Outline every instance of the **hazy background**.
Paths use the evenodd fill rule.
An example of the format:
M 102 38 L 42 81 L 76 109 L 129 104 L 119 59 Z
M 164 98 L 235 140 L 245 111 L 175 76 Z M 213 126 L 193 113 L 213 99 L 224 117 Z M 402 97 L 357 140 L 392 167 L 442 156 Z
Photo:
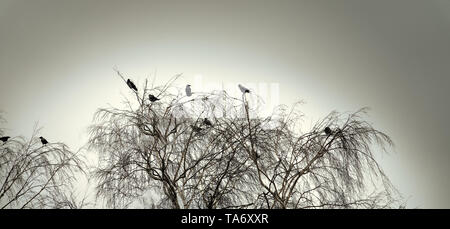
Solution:
M 109 105 L 120 105 L 121 98 L 129 93 L 128 89 L 112 70 L 115 66 L 141 86 L 147 76 L 157 74 L 156 82 L 164 82 L 175 73 L 185 73 L 179 85 L 194 81 L 195 75 L 202 75 L 203 83 L 265 82 L 279 84 L 279 102 L 289 104 L 302 99 L 307 102 L 302 109 L 309 119 L 304 119 L 307 126 L 334 110 L 352 111 L 365 106 L 371 107 L 369 119 L 373 125 L 391 136 L 396 144 L 392 154 L 379 156 L 386 173 L 408 201 L 408 207 L 433 208 L 450 208 L 450 153 L 448 148 L 449 134 L 450 36 L 450 0 L 415 0 L 265 1 L 126 1 L 0 0 L 0 108 L 8 121 L 6 133 L 13 136 L 22 135 L 29 137 L 36 122 L 43 126 L 42 135 L 51 141 L 63 141 L 75 151 L 87 141 L 86 130 L 96 109 Z

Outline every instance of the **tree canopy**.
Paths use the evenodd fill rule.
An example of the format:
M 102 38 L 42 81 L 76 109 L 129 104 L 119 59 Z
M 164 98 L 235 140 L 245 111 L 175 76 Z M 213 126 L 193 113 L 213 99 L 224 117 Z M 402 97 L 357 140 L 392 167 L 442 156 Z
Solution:
M 307 131 L 302 129 L 302 115 L 297 104 L 290 108 L 283 105 L 276 108 L 271 116 L 261 117 L 254 102 L 258 97 L 246 91 L 238 98 L 232 97 L 225 91 L 217 91 L 197 93 L 189 97 L 172 83 L 178 79 L 177 75 L 164 85 L 152 87 L 146 81 L 141 90 L 130 90 L 131 96 L 126 98 L 122 108 L 112 107 L 99 109 L 89 130 L 90 136 L 88 146 L 100 154 L 100 163 L 93 173 L 93 177 L 98 181 L 97 196 L 106 199 L 109 207 L 124 208 L 148 194 L 152 197 L 144 203 L 151 208 L 360 208 L 378 208 L 391 207 L 396 200 L 398 193 L 375 159 L 375 153 L 386 152 L 386 148 L 393 145 L 392 140 L 384 133 L 376 129 L 364 119 L 367 108 L 348 114 L 333 111 Z M 159 101 L 148 100 L 150 94 L 158 97 Z M 204 124 L 205 118 L 213 125 Z

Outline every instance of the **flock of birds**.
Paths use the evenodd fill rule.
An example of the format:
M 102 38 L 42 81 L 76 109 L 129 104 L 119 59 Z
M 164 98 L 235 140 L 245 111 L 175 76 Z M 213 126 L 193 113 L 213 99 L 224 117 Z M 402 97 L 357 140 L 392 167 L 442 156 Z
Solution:
M 138 91 L 138 90 L 135 84 L 129 79 L 126 82 L 129 88 L 136 92 Z M 192 92 L 191 86 L 192 85 L 188 84 L 185 89 L 186 96 L 190 97 L 193 93 Z M 250 93 L 250 90 L 238 83 L 238 87 L 243 94 L 248 93 Z M 151 102 L 155 102 L 159 100 L 161 100 L 154 95 L 149 93 L 149 99 Z M 211 121 L 206 118 L 204 118 L 202 123 L 207 126 L 212 127 L 213 125 Z M 328 136 L 334 133 L 333 132 L 330 127 L 325 127 L 324 131 L 327 136 Z M 194 125 L 190 125 L 195 132 L 199 132 L 203 130 L 203 128 Z M 10 139 L 10 136 L 2 136 L 4 137 L 0 137 L 0 142 L 1 140 L 4 144 L 5 143 Z M 43 136 L 39 137 L 42 144 L 44 145 L 48 144 L 48 142 Z
M 4 137 L 0 137 L 0 142 L 1 140 L 4 144 L 5 143 L 12 137 L 8 136 L 2 136 Z M 44 137 L 41 136 L 39 137 L 42 144 L 43 145 L 45 145 L 49 143 Z
M 129 79 L 128 78 L 126 82 L 128 86 L 128 87 L 134 91 L 137 92 L 138 90 L 135 84 Z M 192 92 L 191 85 L 189 84 L 187 84 L 185 90 L 186 96 L 191 97 L 193 93 Z M 240 84 L 238 84 L 238 86 L 241 92 L 245 94 L 246 93 L 250 93 L 250 91 L 249 89 L 245 87 Z M 159 100 L 161 100 L 152 94 L 149 94 L 149 99 L 151 102 L 155 102 Z
M 129 79 L 127 79 L 126 83 L 130 89 L 136 92 L 138 91 L 138 90 L 135 84 Z M 190 84 L 187 84 L 185 88 L 185 92 L 187 97 L 191 97 L 193 93 Z M 240 90 L 243 94 L 248 93 L 250 93 L 250 90 L 240 84 L 238 84 L 238 86 Z M 151 102 L 155 102 L 161 100 L 152 94 L 149 94 L 149 101 Z M 207 126 L 212 127 L 213 125 L 211 121 L 209 119 L 205 118 L 204 118 L 202 123 Z M 194 131 L 195 132 L 199 132 L 203 130 L 203 128 L 193 125 L 191 125 L 191 126 Z
M 137 92 L 138 90 L 134 83 L 129 79 L 128 78 L 126 82 L 128 86 L 128 87 L 134 91 Z M 193 93 L 192 92 L 191 85 L 187 83 L 185 90 L 186 96 L 190 97 Z M 239 89 L 243 94 L 252 92 L 249 89 L 240 84 L 237 85 Z M 155 102 L 159 100 L 161 100 L 154 95 L 149 93 L 149 99 L 151 102 Z M 333 134 L 333 132 L 330 127 L 325 127 L 324 131 L 327 136 L 329 136 Z M 204 125 L 212 127 L 213 125 L 211 121 L 204 117 L 203 122 Z M 190 125 L 195 132 L 199 132 L 203 130 L 203 128 L 194 125 Z

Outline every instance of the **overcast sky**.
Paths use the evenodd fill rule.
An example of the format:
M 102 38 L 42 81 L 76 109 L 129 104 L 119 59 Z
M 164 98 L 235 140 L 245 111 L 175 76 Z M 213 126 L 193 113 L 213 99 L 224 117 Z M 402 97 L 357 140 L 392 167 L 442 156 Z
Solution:
M 115 66 L 140 85 L 149 76 L 157 72 L 157 82 L 164 82 L 175 73 L 184 73 L 179 85 L 194 82 L 202 74 L 202 83 L 263 83 L 279 85 L 279 101 L 287 105 L 304 99 L 303 112 L 309 117 L 306 122 L 318 120 L 333 110 L 353 111 L 366 106 L 371 108 L 369 119 L 372 124 L 392 137 L 396 145 L 391 154 L 379 157 L 385 171 L 408 201 L 408 207 L 431 208 L 450 208 L 450 153 L 448 147 L 450 136 L 449 112 L 450 58 L 450 0 L 407 0 L 273 1 L 130 1 L 0 0 L 0 108 L 8 122 L 6 126 L 8 134 L 29 136 L 36 121 L 43 127 L 42 134 L 51 141 L 63 141 L 75 150 L 86 142 L 86 130 L 96 109 L 109 105 L 120 105 L 121 98 L 128 93 L 128 89 L 112 70 Z

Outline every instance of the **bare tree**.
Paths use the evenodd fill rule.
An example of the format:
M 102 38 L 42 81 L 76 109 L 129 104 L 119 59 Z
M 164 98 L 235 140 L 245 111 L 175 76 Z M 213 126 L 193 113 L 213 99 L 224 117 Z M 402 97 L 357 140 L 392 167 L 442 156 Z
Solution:
M 69 192 L 73 190 L 73 184 L 76 172 L 83 172 L 83 162 L 79 156 L 68 149 L 66 145 L 62 143 L 49 143 L 44 146 L 37 136 L 40 130 L 35 127 L 31 139 L 27 140 L 23 137 L 14 137 L 0 144 L 0 209 L 15 208 L 79 208 L 85 206 L 85 203 L 76 199 L 73 193 Z M 0 135 L 3 135 L 4 129 L 0 127 Z
M 109 207 L 120 208 L 127 207 L 146 193 L 151 193 L 155 200 L 148 204 L 156 208 L 370 208 L 391 207 L 398 193 L 380 167 L 374 157 L 375 149 L 382 149 L 393 144 L 387 135 L 375 129 L 362 117 L 368 110 L 364 109 L 347 115 L 333 112 L 306 132 L 300 128 L 301 116 L 297 105 L 289 111 L 285 106 L 277 107 L 271 116 L 261 118 L 251 100 L 259 99 L 250 93 L 243 93 L 242 98 L 233 98 L 223 91 L 216 91 L 185 96 L 182 89 L 171 86 L 178 76 L 174 76 L 167 84 L 156 87 L 145 82 L 142 90 L 130 90 L 133 96 L 124 100 L 125 108 L 112 107 L 98 110 L 90 129 L 89 147 L 100 152 L 100 165 L 92 174 L 98 180 L 97 196 L 106 198 Z M 150 94 L 161 100 L 149 101 Z M 116 72 L 125 80 L 121 73 Z

